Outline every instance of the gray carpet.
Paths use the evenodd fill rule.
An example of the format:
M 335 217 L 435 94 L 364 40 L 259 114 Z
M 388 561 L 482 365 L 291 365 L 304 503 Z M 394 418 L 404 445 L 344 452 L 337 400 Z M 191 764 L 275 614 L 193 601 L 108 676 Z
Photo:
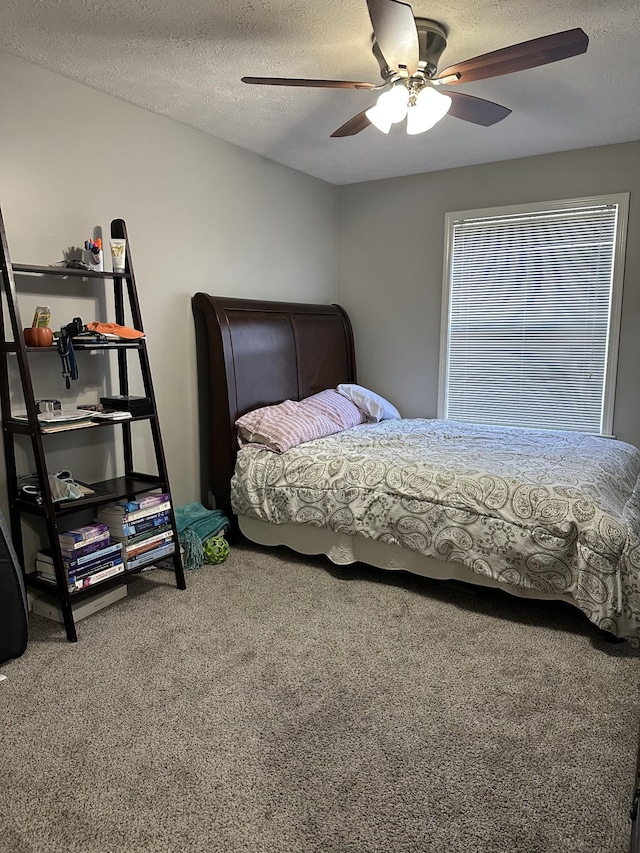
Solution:
M 608 645 L 578 612 L 561 605 L 526 602 L 489 590 L 474 597 L 451 585 L 361 568 L 339 569 L 323 560 L 239 544 L 225 564 L 188 574 L 188 591 L 176 591 L 169 572 L 159 570 L 132 579 L 127 599 L 79 624 L 79 644 L 67 644 L 60 626 L 34 616 L 30 644 L 24 657 L 2 666 L 0 756 L 0 850 L 4 853 L 174 853 L 459 853 L 626 853 L 629 837 L 629 812 L 640 712 L 638 689 L 640 657 L 628 644 Z

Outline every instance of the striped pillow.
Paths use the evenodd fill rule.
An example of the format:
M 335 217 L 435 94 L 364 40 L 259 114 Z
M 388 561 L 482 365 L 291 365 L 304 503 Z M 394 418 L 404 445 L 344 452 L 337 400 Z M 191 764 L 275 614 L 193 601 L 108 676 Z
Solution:
M 343 429 L 348 429 L 366 421 L 366 416 L 351 400 L 334 390 L 328 389 L 303 400 L 300 404 L 311 407 L 337 423 Z
M 280 404 L 261 408 L 248 413 L 237 420 L 238 442 L 240 446 L 250 443 L 257 443 L 277 452 L 283 452 L 305 442 L 333 434 L 363 422 L 363 415 L 354 404 L 342 397 L 334 391 L 328 390 L 299 402 L 287 400 Z

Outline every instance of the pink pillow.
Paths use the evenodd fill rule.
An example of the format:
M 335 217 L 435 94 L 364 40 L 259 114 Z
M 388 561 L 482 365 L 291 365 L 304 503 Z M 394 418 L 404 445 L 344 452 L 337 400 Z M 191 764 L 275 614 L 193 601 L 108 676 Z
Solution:
M 301 403 L 306 406 L 311 406 L 317 411 L 334 421 L 343 429 L 348 429 L 366 421 L 366 417 L 363 413 L 353 402 L 334 390 L 328 389 L 305 399 Z
M 333 434 L 363 422 L 364 416 L 353 403 L 332 390 L 327 390 L 299 402 L 287 400 L 280 404 L 260 408 L 244 415 L 236 421 L 239 446 L 249 443 L 257 443 L 277 452 L 283 452 L 305 442 Z

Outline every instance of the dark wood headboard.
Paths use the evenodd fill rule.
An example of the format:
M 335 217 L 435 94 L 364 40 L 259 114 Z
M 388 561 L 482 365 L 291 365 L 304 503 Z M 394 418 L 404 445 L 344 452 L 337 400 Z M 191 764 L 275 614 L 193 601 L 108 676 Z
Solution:
M 351 323 L 345 311 L 338 305 L 327 305 L 260 301 L 219 297 L 197 292 L 192 301 L 196 333 L 199 405 L 201 484 L 202 502 L 209 507 L 213 504 L 231 517 L 230 487 L 237 451 L 235 420 L 248 411 L 288 399 L 299 400 L 342 383 L 356 381 L 355 355 Z

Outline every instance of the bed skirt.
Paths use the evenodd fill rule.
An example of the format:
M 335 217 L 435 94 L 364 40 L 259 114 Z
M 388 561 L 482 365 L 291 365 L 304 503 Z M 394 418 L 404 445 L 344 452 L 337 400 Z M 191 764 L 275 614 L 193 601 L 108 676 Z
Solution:
M 570 597 L 522 587 L 507 585 L 487 576 L 474 573 L 461 564 L 443 561 L 386 543 L 377 541 L 361 536 L 337 533 L 329 529 L 306 525 L 298 525 L 290 523 L 272 524 L 245 516 L 238 516 L 239 529 L 248 540 L 264 546 L 286 546 L 299 553 L 310 555 L 324 554 L 336 565 L 348 565 L 359 562 L 386 570 L 405 571 L 433 579 L 458 581 L 501 590 L 522 598 L 563 601 L 575 607 L 575 600 Z

